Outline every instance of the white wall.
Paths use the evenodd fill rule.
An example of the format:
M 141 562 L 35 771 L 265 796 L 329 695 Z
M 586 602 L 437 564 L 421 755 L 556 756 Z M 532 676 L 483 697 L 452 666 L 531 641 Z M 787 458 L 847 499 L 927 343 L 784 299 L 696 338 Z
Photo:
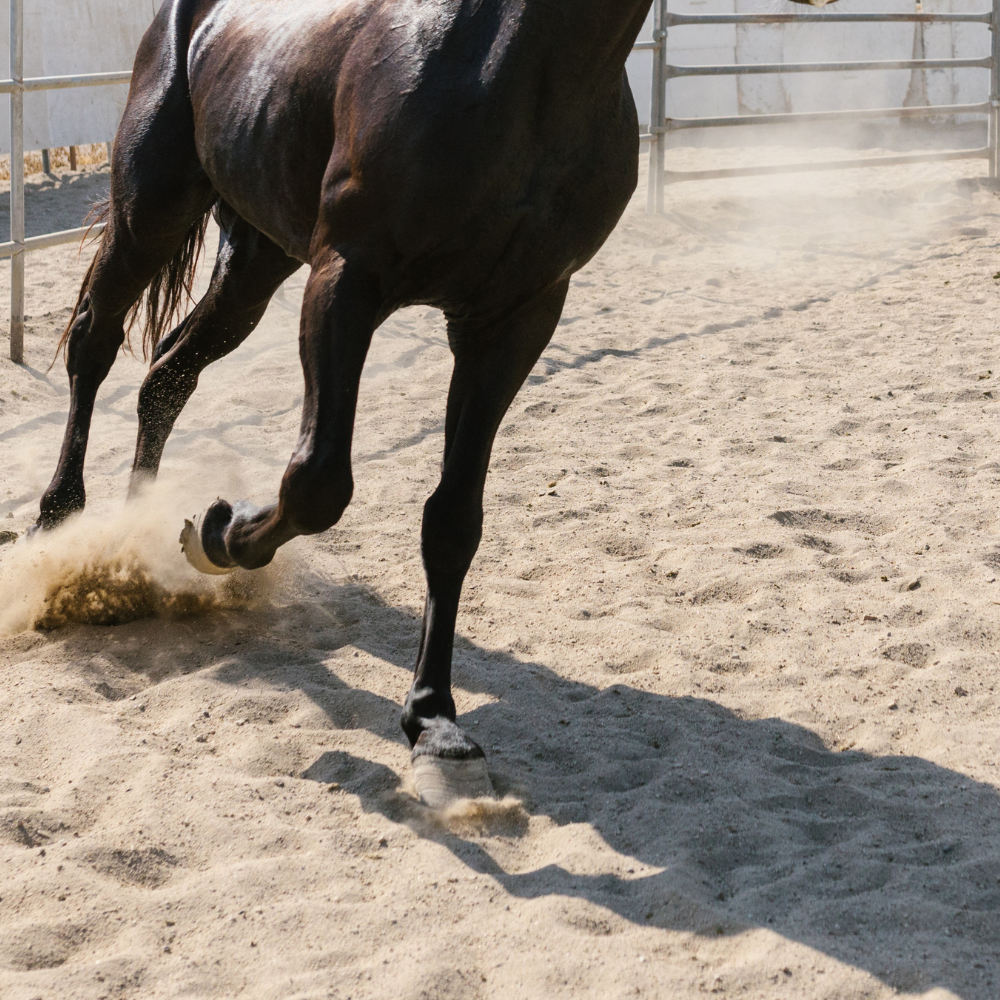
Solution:
M 674 79 L 668 84 L 667 115 L 679 117 L 902 106 L 925 103 L 943 104 L 981 102 L 988 97 L 988 71 L 977 69 L 836 73 Z M 922 41 L 925 58 L 981 57 L 989 55 L 990 33 L 986 24 L 930 25 L 860 23 L 843 25 L 803 24 L 772 26 L 683 26 L 670 29 L 668 36 L 668 62 L 679 64 L 835 61 L 915 58 Z M 815 9 L 779 0 L 670 0 L 670 10 L 679 13 L 808 12 Z M 642 122 L 649 122 L 650 54 L 636 53 L 627 64 Z M 842 0 L 824 9 L 830 12 L 913 12 L 915 0 Z M 989 0 L 924 0 L 924 12 L 988 10 Z M 651 17 L 641 37 L 650 38 Z
M 25 16 L 24 76 L 46 76 L 131 69 L 137 47 L 162 0 L 24 0 Z M 26 150 L 112 140 L 127 96 L 127 84 L 35 93 L 25 95 L 25 146 Z M 5 4 L 0 4 L 0 64 L 8 74 L 9 20 Z M 8 99 L 0 100 L 0 151 L 10 151 Z

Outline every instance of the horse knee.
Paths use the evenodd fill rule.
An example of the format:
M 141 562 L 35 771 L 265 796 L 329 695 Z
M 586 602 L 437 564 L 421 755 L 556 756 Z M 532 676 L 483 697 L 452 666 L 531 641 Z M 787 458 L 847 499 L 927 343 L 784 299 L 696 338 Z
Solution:
M 285 474 L 281 492 L 282 511 L 292 528 L 299 534 L 316 534 L 327 530 L 338 522 L 351 501 L 353 493 L 353 480 L 349 470 L 345 472 L 312 467 L 308 462 L 291 468 Z
M 483 517 L 481 504 L 464 502 L 450 498 L 438 489 L 425 504 L 422 528 L 422 553 L 427 573 L 465 577 L 481 541 Z

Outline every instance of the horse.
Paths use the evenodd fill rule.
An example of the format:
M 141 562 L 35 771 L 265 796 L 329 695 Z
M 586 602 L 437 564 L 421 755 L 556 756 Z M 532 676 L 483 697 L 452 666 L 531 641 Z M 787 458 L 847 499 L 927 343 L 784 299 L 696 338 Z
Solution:
M 41 498 L 37 529 L 49 529 L 85 506 L 84 459 L 96 392 L 137 322 L 150 366 L 139 392 L 137 443 L 128 492 L 133 499 L 156 474 L 167 437 L 205 367 L 235 349 L 251 334 L 280 285 L 303 264 L 309 267 L 300 320 L 300 353 L 305 385 L 299 437 L 272 505 L 217 500 L 183 530 L 180 542 L 191 564 L 209 574 L 264 567 L 290 538 L 323 532 L 337 523 L 352 498 L 351 446 L 359 382 L 373 332 L 392 312 L 422 303 L 443 311 L 454 365 L 448 394 L 441 479 L 424 506 L 421 539 L 427 594 L 414 677 L 401 714 L 419 796 L 430 805 L 493 793 L 482 748 L 457 724 L 450 667 L 460 593 L 483 531 L 483 493 L 493 442 L 504 414 L 555 331 L 573 273 L 590 261 L 616 225 L 638 183 L 639 134 L 636 107 L 623 69 L 652 0 L 165 0 L 138 48 L 129 94 L 113 148 L 109 197 L 98 213 L 106 224 L 62 339 L 71 393 L 67 425 L 55 476 Z M 169 333 L 189 291 L 211 214 L 222 234 L 208 291 Z

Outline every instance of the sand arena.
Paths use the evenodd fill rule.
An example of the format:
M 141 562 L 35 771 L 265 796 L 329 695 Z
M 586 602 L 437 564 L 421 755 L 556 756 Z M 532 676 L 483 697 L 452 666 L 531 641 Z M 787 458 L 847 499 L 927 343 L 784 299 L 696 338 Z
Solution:
M 297 434 L 302 389 L 296 339 L 304 270 L 292 277 L 246 345 L 207 371 L 168 444 L 158 487 L 143 506 L 123 512 L 142 363 L 122 356 L 100 393 L 88 461 L 89 511 L 38 544 L 0 546 L 0 994 L 4 999 L 146 997 L 349 998 L 595 997 L 995 998 L 1000 990 L 1000 722 L 996 648 L 1000 605 L 1000 362 L 996 347 L 1000 210 L 970 164 L 671 187 L 664 218 L 646 218 L 641 193 L 601 254 L 575 279 L 561 327 L 503 423 L 487 485 L 486 533 L 463 595 L 454 671 L 460 720 L 486 749 L 501 802 L 433 816 L 414 800 L 398 718 L 417 644 L 422 591 L 418 520 L 438 472 L 450 359 L 439 314 L 419 307 L 396 315 L 377 332 L 362 387 L 355 442 L 356 498 L 335 530 L 290 543 L 269 570 L 212 582 L 186 567 L 176 541 L 182 520 L 217 496 L 270 498 Z M 21 534 L 33 520 L 56 457 L 68 395 L 61 363 L 46 371 L 88 260 L 63 247 L 29 257 L 26 367 L 0 362 L 0 529 Z M 29 224 L 43 231 L 76 226 L 108 181 L 104 167 L 29 190 Z M 678 154 L 699 166 L 710 151 Z

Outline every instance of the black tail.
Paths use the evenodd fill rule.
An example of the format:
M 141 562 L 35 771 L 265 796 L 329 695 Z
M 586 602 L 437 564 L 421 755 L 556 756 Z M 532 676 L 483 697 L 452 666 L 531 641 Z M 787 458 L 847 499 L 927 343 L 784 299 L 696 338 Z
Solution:
M 171 259 L 156 273 L 143 294 L 126 316 L 126 345 L 132 351 L 131 334 L 138 320 L 142 316 L 142 352 L 144 361 L 151 357 L 157 345 L 184 307 L 192 298 L 192 287 L 200 258 L 211 213 L 211 209 L 193 223 L 182 245 Z M 87 271 L 75 306 L 57 347 L 57 353 L 65 350 L 71 330 L 90 286 L 94 270 L 99 257 L 99 251 Z M 95 204 L 87 219 L 91 226 L 107 222 L 111 213 L 110 201 L 106 199 Z
M 171 260 L 158 271 L 148 286 L 144 295 L 129 312 L 126 322 L 126 342 L 131 350 L 130 333 L 142 314 L 142 349 L 144 361 L 152 356 L 157 345 L 182 310 L 192 299 L 192 290 L 197 268 L 203 248 L 211 209 L 192 224 L 182 245 Z

